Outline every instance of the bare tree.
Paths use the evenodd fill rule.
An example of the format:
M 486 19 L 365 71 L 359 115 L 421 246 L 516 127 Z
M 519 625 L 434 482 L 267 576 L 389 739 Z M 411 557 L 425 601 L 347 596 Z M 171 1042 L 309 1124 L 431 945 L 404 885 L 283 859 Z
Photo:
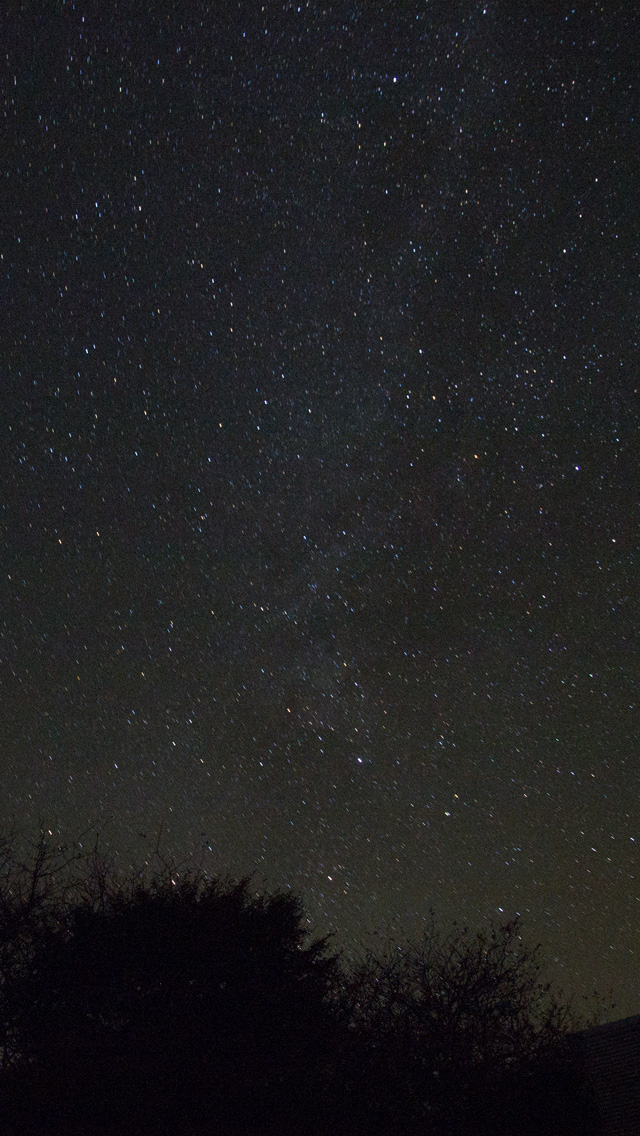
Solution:
M 541 951 L 525 944 L 519 919 L 477 934 L 456 926 L 448 936 L 439 932 L 434 920 L 418 945 L 397 946 L 382 957 L 370 956 L 352 972 L 341 993 L 361 1063 L 353 1091 L 367 1101 L 381 1126 L 402 1121 L 410 1130 L 457 1134 L 544 1131 L 543 1127 L 528 1129 L 527 1124 L 548 1107 L 551 1089 L 575 1108 L 580 1092 L 566 1042 L 578 1019 L 544 978 Z M 522 1115 L 526 1096 L 530 1117 Z

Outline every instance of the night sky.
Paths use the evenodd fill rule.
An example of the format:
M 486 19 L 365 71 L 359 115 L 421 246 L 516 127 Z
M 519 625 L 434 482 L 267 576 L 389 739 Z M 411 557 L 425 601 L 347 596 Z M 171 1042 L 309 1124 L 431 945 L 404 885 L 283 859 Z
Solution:
M 530 943 L 541 941 L 555 977 L 568 992 L 613 991 L 616 1017 L 640 1011 L 639 509 L 640 475 L 638 92 L 634 5 L 477 2 L 158 3 L 16 6 L 4 43 L 2 199 L 0 828 L 92 844 L 97 832 L 120 866 L 140 864 L 157 842 L 176 859 L 204 849 L 212 869 L 299 892 L 316 931 L 331 929 L 349 950 L 421 932 L 429 912 L 480 927 L 521 914 Z

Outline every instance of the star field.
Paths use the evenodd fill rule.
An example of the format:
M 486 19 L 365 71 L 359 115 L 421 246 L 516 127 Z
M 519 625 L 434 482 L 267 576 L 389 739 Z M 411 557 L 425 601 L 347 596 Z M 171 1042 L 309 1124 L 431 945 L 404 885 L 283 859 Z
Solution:
M 7 40 L 1 277 L 3 312 L 1 700 L 0 820 L 4 831 L 48 828 L 61 839 L 100 837 L 121 865 L 141 863 L 158 836 L 177 859 L 203 847 L 213 867 L 302 893 L 312 923 L 352 951 L 380 936 L 418 934 L 429 911 L 476 926 L 519 913 L 567 992 L 613 991 L 617 1016 L 639 1012 L 640 819 L 638 538 L 640 387 L 638 376 L 638 89 L 631 5 L 556 6 L 462 1 L 454 3 L 153 5 L 153 11 L 62 1 L 41 15 L 15 13 Z

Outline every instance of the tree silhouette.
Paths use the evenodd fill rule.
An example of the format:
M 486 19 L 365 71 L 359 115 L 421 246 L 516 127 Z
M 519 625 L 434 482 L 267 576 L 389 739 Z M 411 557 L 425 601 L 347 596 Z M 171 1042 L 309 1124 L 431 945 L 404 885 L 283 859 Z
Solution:
M 577 1023 L 543 978 L 540 951 L 525 946 L 518 921 L 476 935 L 460 928 L 445 936 L 432 924 L 420 943 L 398 947 L 349 969 L 323 939 L 310 940 L 300 900 L 289 892 L 253 895 L 248 878 L 236 883 L 208 877 L 200 870 L 175 871 L 163 863 L 158 873 L 119 881 L 95 852 L 84 875 L 77 874 L 77 855 L 40 840 L 31 867 L 7 854 L 0 864 L 0 1020 L 4 1058 L 0 1073 L 0 1127 L 7 1136 L 200 1136 L 280 1133 L 347 1136 L 549 1136 L 594 1133 L 579 1073 L 566 1040 Z
M 78 847 L 69 847 L 50 840 L 42 831 L 37 840 L 21 850 L 15 834 L 0 839 L 0 1070 L 5 1070 L 13 1065 L 18 1052 L 16 1029 L 9 1007 L 9 997 L 18 976 L 23 977 L 29 973 L 36 942 L 40 941 L 47 928 L 58 926 L 71 896 L 85 890 L 87 876 L 78 867 L 85 858 Z
M 34 950 L 29 973 L 19 972 L 8 982 L 6 996 L 21 1053 L 14 1079 L 23 1108 L 28 1098 L 34 1123 L 72 1130 L 74 1125 L 87 1132 L 99 1116 L 106 1129 L 133 1126 L 139 1131 L 212 1131 L 212 1124 L 238 1132 L 259 1122 L 263 1132 L 308 1112 L 310 1095 L 322 1096 L 322 1069 L 330 1049 L 331 1020 L 326 997 L 337 965 L 323 940 L 307 943 L 299 899 L 285 893 L 256 898 L 250 894 L 248 881 L 227 885 L 195 875 L 106 890 L 97 904 L 87 899 L 73 907 L 62 924 L 44 927 Z
M 389 1131 L 391 1126 L 413 1132 L 434 1132 L 456 1136 L 540 1136 L 544 1133 L 593 1133 L 580 1075 L 567 1042 L 575 1023 L 569 1007 L 560 1001 L 542 978 L 541 950 L 524 945 L 519 920 L 476 934 L 457 927 L 449 937 L 440 933 L 433 922 L 419 944 L 397 948 L 383 957 L 371 956 L 352 973 L 343 990 L 358 1056 L 353 1091 L 357 1098 L 368 1103 L 371 1130 Z

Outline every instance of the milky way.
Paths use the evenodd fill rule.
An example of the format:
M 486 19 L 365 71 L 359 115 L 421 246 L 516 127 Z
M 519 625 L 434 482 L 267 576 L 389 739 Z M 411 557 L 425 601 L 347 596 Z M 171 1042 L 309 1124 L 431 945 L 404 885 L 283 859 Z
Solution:
M 300 892 L 314 927 L 349 948 L 419 933 L 429 913 L 479 926 L 521 914 L 530 941 L 541 941 L 555 977 L 569 991 L 613 990 L 617 1016 L 640 1010 L 637 945 L 640 759 L 637 697 L 639 492 L 637 60 L 632 55 L 632 8 L 614 4 L 571 9 L 500 3 L 170 5 L 161 1 L 139 15 L 116 5 L 58 3 L 39 17 L 15 16 L 8 38 L 3 191 L 2 593 L 0 639 L 2 664 L 0 820 L 4 832 L 49 829 L 57 840 L 101 840 L 122 866 L 141 863 L 157 840 L 177 859 L 204 848 L 211 868 Z

